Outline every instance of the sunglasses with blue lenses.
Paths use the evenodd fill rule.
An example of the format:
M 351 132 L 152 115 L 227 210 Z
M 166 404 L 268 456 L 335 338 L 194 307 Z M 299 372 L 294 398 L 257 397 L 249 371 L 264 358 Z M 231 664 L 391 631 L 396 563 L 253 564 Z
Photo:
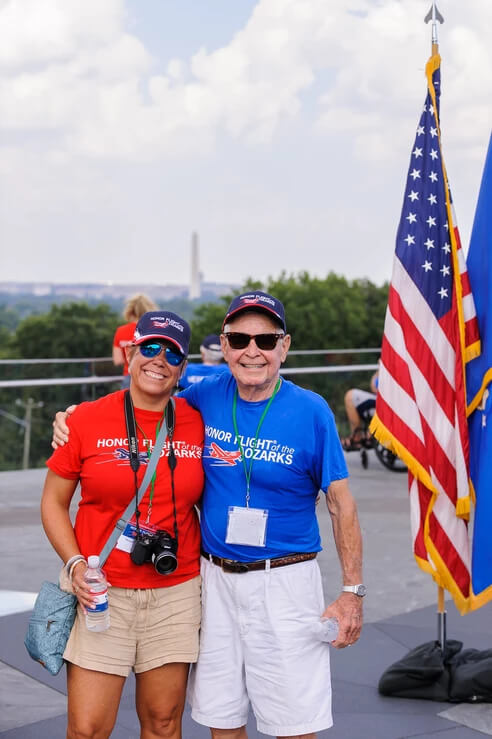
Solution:
M 177 351 L 174 350 L 170 347 L 157 342 L 150 342 L 139 345 L 140 353 L 147 358 L 153 358 L 159 355 L 163 350 L 165 355 L 165 359 L 168 364 L 174 366 L 178 366 L 185 360 L 185 356 Z

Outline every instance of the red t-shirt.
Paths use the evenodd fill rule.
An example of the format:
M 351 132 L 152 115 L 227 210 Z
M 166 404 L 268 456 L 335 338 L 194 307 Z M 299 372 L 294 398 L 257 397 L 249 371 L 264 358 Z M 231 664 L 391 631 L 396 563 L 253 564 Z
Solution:
M 128 365 L 124 348 L 132 342 L 134 337 L 134 333 L 136 326 L 136 322 L 132 322 L 123 325 L 117 328 L 113 340 L 113 346 L 120 348 L 123 352 L 124 358 L 123 374 L 128 376 Z
M 81 499 L 75 521 L 75 533 L 81 552 L 86 556 L 100 553 L 116 522 L 120 518 L 130 501 L 135 498 L 134 475 L 129 463 L 128 444 L 124 412 L 124 391 L 120 390 L 95 401 L 80 404 L 69 419 L 70 435 L 68 443 L 55 451 L 47 461 L 47 466 L 60 477 L 72 480 L 80 479 Z M 174 474 L 178 535 L 177 569 L 171 574 L 161 575 L 156 572 L 152 563 L 146 562 L 142 565 L 134 565 L 127 552 L 114 548 L 104 566 L 109 581 L 113 586 L 129 588 L 151 588 L 172 586 L 199 575 L 200 534 L 198 517 L 194 506 L 201 497 L 203 485 L 202 454 L 204 435 L 203 423 L 199 413 L 190 407 L 184 399 L 176 397 L 176 423 L 173 440 L 177 464 Z M 165 530 L 174 537 L 174 522 L 171 487 L 171 475 L 167 459 L 170 443 L 166 439 L 157 468 L 150 523 L 157 528 Z M 163 413 L 135 409 L 141 463 L 137 475 L 139 485 L 146 470 L 147 454 L 142 432 L 154 445 L 156 437 L 156 425 Z M 139 504 L 141 526 L 147 518 L 150 485 Z

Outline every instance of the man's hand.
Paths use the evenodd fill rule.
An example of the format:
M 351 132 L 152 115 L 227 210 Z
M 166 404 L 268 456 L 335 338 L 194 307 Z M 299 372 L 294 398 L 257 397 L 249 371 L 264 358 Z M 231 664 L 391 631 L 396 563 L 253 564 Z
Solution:
M 332 603 L 327 607 L 322 615 L 322 619 L 336 618 L 339 625 L 339 633 L 337 638 L 331 645 L 337 648 L 342 648 L 350 646 L 358 640 L 361 632 L 363 619 L 362 614 L 362 598 L 352 593 L 344 593 L 340 595 L 338 599 Z
M 71 406 L 67 407 L 66 411 L 60 411 L 56 413 L 53 423 L 53 435 L 51 445 L 55 450 L 59 447 L 63 446 L 68 441 L 69 435 L 69 429 L 66 423 L 66 418 L 72 414 L 77 406 L 72 404 Z

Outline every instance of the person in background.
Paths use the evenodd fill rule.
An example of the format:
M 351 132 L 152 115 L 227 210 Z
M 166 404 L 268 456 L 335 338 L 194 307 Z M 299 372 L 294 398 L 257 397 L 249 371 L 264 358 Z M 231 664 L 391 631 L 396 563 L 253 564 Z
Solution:
M 116 329 L 113 340 L 112 355 L 113 364 L 117 367 L 123 366 L 123 375 L 122 388 L 129 388 L 130 381 L 127 358 L 126 357 L 125 348 L 132 343 L 137 321 L 147 312 L 156 310 L 157 306 L 149 297 L 142 293 L 138 293 L 127 299 L 123 313 L 126 323 Z
M 228 371 L 228 366 L 223 363 L 223 355 L 220 342 L 220 336 L 216 334 L 210 334 L 204 338 L 200 346 L 200 352 L 202 360 L 202 364 L 198 363 L 188 363 L 179 383 L 180 389 L 184 389 L 208 376 L 221 372 Z
M 357 388 L 353 388 L 347 391 L 344 397 L 344 401 L 345 409 L 350 428 L 350 436 L 345 438 L 341 439 L 342 446 L 345 451 L 355 451 L 361 449 L 368 439 L 369 432 L 366 427 L 367 425 L 366 421 L 370 419 L 375 411 L 378 382 L 378 377 L 379 369 L 371 377 L 370 385 L 371 393 Z
M 133 670 L 136 678 L 136 706 L 141 728 L 140 739 L 181 739 L 181 722 L 190 662 L 197 660 L 200 619 L 200 532 L 196 506 L 203 492 L 202 454 L 204 431 L 200 415 L 182 398 L 176 397 L 173 415 L 170 400 L 185 363 L 191 333 L 188 324 L 175 313 L 161 311 L 145 313 L 136 326 L 133 342 L 125 348 L 130 374 L 130 387 L 78 406 L 69 420 L 70 440 L 51 455 L 41 505 L 43 527 L 52 545 L 64 563 L 78 601 L 77 615 L 63 656 L 67 663 L 68 710 L 68 738 L 106 739 L 112 733 L 126 676 Z M 151 452 L 165 418 L 169 430 L 154 476 L 104 566 L 109 584 L 110 627 L 98 633 L 87 630 L 84 615 L 94 601 L 84 577 L 88 556 L 99 553 L 141 483 Z M 125 397 L 131 397 L 136 426 L 139 467 L 135 474 L 130 464 L 129 442 L 125 420 Z M 74 526 L 70 520 L 69 507 L 80 480 L 81 495 Z

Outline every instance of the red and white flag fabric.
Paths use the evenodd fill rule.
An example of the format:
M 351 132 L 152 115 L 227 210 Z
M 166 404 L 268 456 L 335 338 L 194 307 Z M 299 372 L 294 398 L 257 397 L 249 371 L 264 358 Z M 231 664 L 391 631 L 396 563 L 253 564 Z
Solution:
M 467 524 L 470 508 L 469 456 L 464 363 L 479 353 L 478 323 L 455 220 L 442 152 L 439 117 L 440 57 L 434 53 L 426 67 L 428 92 L 418 126 L 411 158 L 398 233 L 383 338 L 376 409 L 371 428 L 376 437 L 398 455 L 408 466 L 413 547 L 417 563 L 451 594 L 462 614 L 472 607 L 470 595 L 470 552 Z

